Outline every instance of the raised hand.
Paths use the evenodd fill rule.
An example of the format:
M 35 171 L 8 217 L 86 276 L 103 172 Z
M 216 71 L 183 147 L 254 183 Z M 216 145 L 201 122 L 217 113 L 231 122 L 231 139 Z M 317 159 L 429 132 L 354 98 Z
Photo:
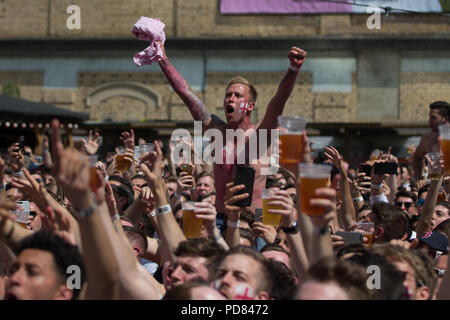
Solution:
M 105 200 L 109 210 L 110 216 L 113 217 L 118 213 L 118 211 L 115 199 L 112 188 L 110 183 L 107 182 L 105 185 Z
M 19 147 L 19 143 L 13 143 L 8 149 L 8 153 L 9 165 L 11 169 L 15 172 L 18 172 L 22 170 L 24 166 L 24 160 L 25 162 L 24 156 L 22 152 Z
M 275 241 L 277 235 L 277 231 L 275 227 L 270 225 L 265 225 L 261 222 L 254 222 L 252 226 L 252 230 L 256 237 L 260 237 L 267 243 L 273 244 Z
M 216 220 L 217 212 L 215 206 L 207 202 L 195 202 L 194 204 L 195 208 L 194 211 L 196 218 L 201 219 L 203 219 L 203 223 L 206 229 L 209 236 L 213 236 L 214 235 L 214 231 L 217 227 L 216 226 Z
M 84 139 L 81 140 L 83 145 L 83 148 L 88 155 L 94 155 L 97 153 L 99 146 L 100 141 L 100 137 L 99 133 L 95 132 L 94 135 L 91 129 L 89 132 L 88 141 L 87 141 Z
M 185 172 L 181 172 L 180 175 L 180 176 L 177 180 L 177 193 L 180 194 L 184 192 L 187 192 L 194 187 L 194 180 L 193 176 Z
M 43 183 L 39 184 L 31 175 L 27 169 L 23 169 L 24 175 L 26 179 L 12 178 L 12 185 L 17 188 L 25 195 L 31 198 L 42 211 L 48 205 L 46 201 L 41 188 L 42 184 Z
M 155 191 L 155 188 L 163 185 L 162 175 L 164 166 L 162 152 L 160 148 L 159 143 L 156 141 L 154 141 L 156 151 L 147 153 L 143 155 L 141 155 L 140 160 L 140 167 L 149 181 L 149 184 L 153 191 Z
M 130 132 L 125 131 L 125 132 L 122 133 L 120 138 L 127 149 L 132 149 L 134 154 L 135 141 L 135 137 L 133 129 L 131 129 Z
M 310 204 L 314 206 L 319 206 L 324 209 L 324 213 L 319 216 L 311 216 L 311 220 L 315 226 L 321 229 L 329 225 L 331 221 L 335 218 L 336 214 L 336 191 L 331 188 L 320 188 L 316 190 L 316 196 L 319 198 L 314 198 L 310 200 Z
M 248 198 L 250 194 L 246 193 L 237 195 L 234 194 L 237 192 L 244 189 L 245 185 L 234 186 L 234 182 L 230 182 L 226 184 L 226 193 L 224 197 L 225 211 L 229 221 L 235 222 L 240 219 L 240 213 L 243 209 L 241 207 L 233 205 L 235 203 L 241 200 Z
M 52 207 L 48 206 L 45 214 L 39 213 L 42 223 L 42 229 L 53 232 L 70 243 L 75 246 L 77 245 L 76 238 L 73 232 L 70 220 L 65 214 L 65 213 L 61 207 L 58 207 L 52 210 Z
M 325 153 L 325 157 L 332 162 L 333 165 L 339 169 L 342 169 L 343 167 L 343 158 L 339 153 L 337 149 L 331 146 L 324 148 Z
M 87 157 L 76 150 L 70 149 L 64 150 L 61 140 L 59 129 L 59 120 L 53 120 L 51 130 L 52 128 L 52 149 L 55 156 L 54 176 L 63 188 L 68 198 L 74 207 L 76 209 L 80 209 L 80 206 L 86 205 L 86 199 L 88 199 L 91 191 L 90 184 L 90 167 Z M 102 188 L 100 187 L 96 192 Z
M 155 205 L 154 200 L 150 187 L 146 186 L 142 188 L 141 189 L 139 195 L 139 199 L 142 203 L 146 205 L 146 210 L 145 208 L 146 214 L 147 214 L 151 213 L 154 209 Z
M 297 47 L 292 47 L 289 52 L 288 57 L 292 66 L 297 67 L 301 67 L 305 60 L 307 55 L 307 52 Z
M 274 206 L 281 207 L 281 209 L 269 209 L 268 212 L 274 214 L 279 214 L 283 217 L 281 219 L 284 227 L 289 227 L 293 224 L 295 220 L 294 211 L 294 203 L 291 197 L 287 191 L 283 190 L 276 190 L 273 195 L 268 198 L 267 206 Z

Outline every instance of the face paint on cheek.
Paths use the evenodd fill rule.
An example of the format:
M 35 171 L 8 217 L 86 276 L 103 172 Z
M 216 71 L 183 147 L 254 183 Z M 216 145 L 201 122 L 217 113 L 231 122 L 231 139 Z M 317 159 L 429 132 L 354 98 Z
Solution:
M 244 114 L 245 116 L 247 109 L 248 111 L 248 105 L 250 105 L 246 102 L 241 102 L 241 103 L 239 107 L 239 114 Z
M 251 288 L 245 285 L 240 285 L 236 287 L 234 294 L 234 299 L 239 300 L 254 300 L 254 290 Z

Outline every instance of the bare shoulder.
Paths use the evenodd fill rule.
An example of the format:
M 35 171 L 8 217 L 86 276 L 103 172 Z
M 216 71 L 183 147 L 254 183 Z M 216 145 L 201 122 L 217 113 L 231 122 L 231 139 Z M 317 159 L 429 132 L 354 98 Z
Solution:
M 219 129 L 219 130 L 224 132 L 226 127 L 226 122 L 221 119 L 216 115 L 215 114 L 211 114 L 209 123 L 204 127 L 204 130 L 213 129 Z

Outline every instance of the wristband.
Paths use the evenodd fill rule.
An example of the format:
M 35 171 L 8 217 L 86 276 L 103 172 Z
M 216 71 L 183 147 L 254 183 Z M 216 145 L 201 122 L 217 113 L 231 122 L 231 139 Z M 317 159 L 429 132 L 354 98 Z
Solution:
M 172 211 L 171 208 L 172 207 L 168 204 L 161 206 L 157 208 L 156 209 L 156 215 L 163 215 L 168 213 Z
M 227 226 L 231 228 L 239 228 L 240 224 L 240 220 L 238 220 L 235 222 L 233 222 L 229 220 L 227 220 Z
M 77 217 L 82 219 L 87 217 L 91 215 L 95 212 L 97 208 L 97 204 L 95 196 L 92 192 L 90 195 L 90 196 L 92 200 L 92 205 L 87 208 L 83 209 L 75 209 L 75 214 L 76 212 Z
M 360 197 L 352 198 L 353 201 L 359 202 L 363 202 L 364 200 L 362 196 L 358 196 Z
M 0 186 L 0 191 L 4 190 L 6 188 L 6 184 L 4 181 Z
M 118 219 L 120 219 L 120 217 L 119 213 L 117 213 L 112 217 L 112 221 L 114 221 Z
M 154 210 L 146 215 L 148 216 L 146 217 L 151 218 L 156 216 L 156 210 L 154 209 Z
M 289 67 L 289 71 L 290 70 L 294 72 L 298 72 L 300 69 L 300 67 L 296 67 L 292 65 L 290 65 Z
M 221 237 L 222 239 L 222 236 L 220 232 L 218 234 L 213 236 L 214 237 L 210 237 L 212 238 L 216 241 L 218 241 Z
M 371 183 L 371 188 L 376 189 L 378 190 L 382 188 L 383 184 L 384 183 L 379 184 L 375 184 Z
M 23 176 L 24 174 L 23 175 L 23 170 L 21 170 L 17 172 L 13 172 L 12 175 L 15 177 L 19 178 Z

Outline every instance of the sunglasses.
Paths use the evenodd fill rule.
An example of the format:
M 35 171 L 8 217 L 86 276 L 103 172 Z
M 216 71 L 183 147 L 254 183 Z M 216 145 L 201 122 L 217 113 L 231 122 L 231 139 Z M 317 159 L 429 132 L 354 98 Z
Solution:
M 429 250 L 428 253 L 430 257 L 434 260 L 438 259 L 440 256 L 444 254 L 444 252 L 436 250 Z
M 442 269 L 440 269 L 435 267 L 433 268 L 435 273 L 436 273 L 439 278 L 440 278 L 444 277 L 446 270 Z
M 395 206 L 397 206 L 399 208 L 403 207 L 401 206 L 404 205 L 406 209 L 408 209 L 412 207 L 413 205 L 413 203 L 411 202 L 395 202 Z

